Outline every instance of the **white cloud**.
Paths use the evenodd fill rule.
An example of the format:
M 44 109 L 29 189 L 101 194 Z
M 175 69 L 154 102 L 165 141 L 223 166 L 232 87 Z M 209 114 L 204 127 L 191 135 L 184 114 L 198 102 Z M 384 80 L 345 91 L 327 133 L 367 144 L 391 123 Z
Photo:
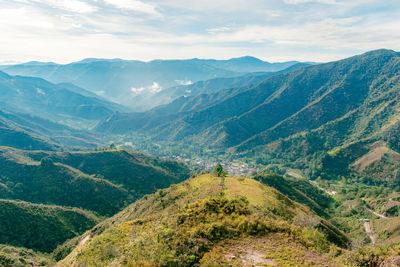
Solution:
M 136 87 L 131 87 L 131 89 L 130 89 L 132 93 L 136 95 L 141 93 L 142 92 L 146 89 L 145 87 L 135 88 Z
M 134 95 L 138 95 L 142 93 L 147 93 L 147 92 L 151 93 L 155 93 L 159 92 L 163 89 L 157 82 L 153 82 L 153 84 L 149 86 L 145 87 L 139 87 L 137 88 L 133 87 L 130 89 L 131 91 Z
M 313 3 L 330 4 L 334 4 L 338 3 L 334 0 L 284 0 L 285 3 L 290 4 L 298 4 L 309 3 Z
M 193 84 L 193 82 L 189 80 L 176 80 L 174 81 L 180 85 L 189 85 Z
M 41 29 L 50 29 L 54 27 L 53 22 L 49 19 L 40 15 L 40 14 L 29 9 L 24 7 L 20 8 L 10 8 L 0 9 L 0 27 L 8 28 L 8 32 L 6 28 L 4 33 L 10 32 L 16 29 L 36 28 Z
M 31 0 L 31 1 L 39 3 L 45 4 L 54 8 L 60 9 L 71 12 L 84 13 L 91 13 L 97 10 L 97 7 L 89 4 L 85 2 L 77 0 Z
M 220 27 L 207 29 L 207 32 L 214 34 L 214 33 L 225 32 L 232 30 L 232 28 L 231 27 L 223 26 L 224 27 Z
M 152 91 L 151 92 L 155 93 L 159 92 L 163 89 L 157 82 L 153 82 L 153 84 L 148 88 Z
M 270 61 L 298 60 L 315 61 L 325 61 L 343 57 L 382 47 L 400 50 L 400 7 L 395 0 L 382 1 L 374 0 L 312 0 L 313 2 L 333 4 L 329 6 L 321 5 L 300 5 L 311 0 L 288 0 L 284 1 L 268 0 L 210 0 L 198 1 L 176 0 L 154 0 L 149 1 L 129 0 L 0 0 L 0 60 L 5 61 L 27 61 L 32 60 L 66 62 L 76 61 L 89 57 L 137 59 L 143 60 L 181 58 L 226 58 L 251 55 Z M 161 89 L 152 84 L 145 87 L 148 91 Z M 151 19 L 161 10 L 164 19 Z
M 161 14 L 156 10 L 155 6 L 141 1 L 135 0 L 104 0 L 104 2 L 110 5 L 112 5 L 118 8 L 133 11 L 147 14 L 151 15 L 160 16 Z

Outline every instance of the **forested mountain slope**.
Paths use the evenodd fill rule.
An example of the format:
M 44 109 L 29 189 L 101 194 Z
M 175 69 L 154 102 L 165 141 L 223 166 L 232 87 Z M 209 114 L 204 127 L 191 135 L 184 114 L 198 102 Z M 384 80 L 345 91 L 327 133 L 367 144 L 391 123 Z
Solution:
M 96 135 L 86 130 L 81 130 L 77 129 L 32 115 L 14 112 L 0 108 L 0 146 L 7 146 L 29 150 L 58 150 L 64 147 L 77 148 L 81 149 L 99 147 L 101 142 Z
M 59 245 L 71 238 L 83 233 L 88 229 L 94 226 L 100 221 L 95 215 L 90 212 L 81 210 L 76 208 L 69 208 L 57 206 L 39 205 L 26 202 L 0 199 L 0 243 L 20 247 L 24 247 L 44 252 L 51 252 Z
M 178 145 L 188 144 L 198 147 L 241 157 L 263 164 L 278 163 L 295 163 L 296 168 L 319 169 L 324 164 L 325 174 L 330 169 L 325 167 L 341 160 L 339 151 L 350 152 L 352 146 L 365 146 L 364 153 L 347 155 L 346 166 L 335 163 L 342 172 L 357 166 L 356 161 L 371 151 L 376 141 L 383 148 L 379 150 L 383 157 L 377 157 L 385 161 L 382 168 L 391 172 L 390 177 L 396 176 L 393 169 L 397 161 L 395 154 L 400 152 L 397 136 L 399 130 L 400 54 L 390 50 L 378 50 L 334 62 L 301 68 L 288 73 L 273 76 L 257 85 L 243 88 L 223 90 L 217 93 L 178 99 L 170 104 L 142 114 L 116 114 L 101 122 L 97 127 L 99 132 L 116 133 L 138 132 L 150 136 L 149 140 L 160 142 L 173 142 Z M 323 170 L 315 171 L 312 177 L 317 177 Z M 358 168 L 358 172 L 368 172 L 365 168 Z
M 157 189 L 164 188 L 181 181 L 189 176 L 189 170 L 183 165 L 175 162 L 162 160 L 123 150 L 118 150 L 91 152 L 62 152 L 26 151 L 5 147 L 0 147 L 0 198 L 7 199 L 17 199 L 35 203 L 52 204 L 82 208 L 96 212 L 102 215 L 111 215 L 117 212 L 123 207 L 144 195 L 153 192 Z

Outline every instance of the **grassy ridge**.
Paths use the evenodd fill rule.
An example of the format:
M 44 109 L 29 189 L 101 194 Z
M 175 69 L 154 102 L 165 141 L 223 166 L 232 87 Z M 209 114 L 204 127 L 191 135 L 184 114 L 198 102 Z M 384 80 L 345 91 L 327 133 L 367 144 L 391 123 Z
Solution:
M 318 231 L 316 227 L 322 220 L 307 208 L 291 200 L 274 189 L 252 179 L 229 176 L 221 177 L 206 174 L 191 179 L 143 198 L 113 217 L 100 224 L 93 229 L 91 238 L 85 243 L 80 245 L 64 260 L 60 262 L 60 266 L 76 266 L 84 263 L 90 265 L 131 264 L 144 266 L 187 265 L 192 265 L 200 262 L 204 263 L 213 258 L 220 264 L 217 257 L 210 255 L 218 245 L 228 241 L 243 240 L 248 237 L 259 237 L 263 236 L 272 240 L 276 238 L 274 233 L 280 233 L 286 236 L 296 236 L 296 242 L 292 243 L 298 248 L 309 249 L 313 247 L 318 255 L 334 265 L 324 255 L 331 244 L 322 233 Z M 308 222 L 300 218 L 309 218 Z M 338 231 L 337 235 L 344 235 Z

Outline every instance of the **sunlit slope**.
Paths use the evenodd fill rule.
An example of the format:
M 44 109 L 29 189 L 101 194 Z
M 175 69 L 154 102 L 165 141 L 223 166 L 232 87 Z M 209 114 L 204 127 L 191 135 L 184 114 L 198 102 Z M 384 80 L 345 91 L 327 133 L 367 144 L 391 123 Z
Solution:
M 252 179 L 229 176 L 223 178 L 208 174 L 204 174 L 143 198 L 108 220 L 93 228 L 91 232 L 81 237 L 84 241 L 79 244 L 72 253 L 59 263 L 59 266 L 100 265 L 104 266 L 126 264 L 146 266 L 180 265 L 185 266 L 200 263 L 206 264 L 210 258 L 217 260 L 220 255 L 220 265 L 225 260 L 246 260 L 241 258 L 225 257 L 222 247 L 228 242 L 232 242 L 232 247 L 239 244 L 243 247 L 259 244 L 268 239 L 279 251 L 288 245 L 295 251 L 307 251 L 314 248 L 313 257 L 300 259 L 306 263 L 322 264 L 326 266 L 337 266 L 325 254 L 332 242 L 327 241 L 328 236 L 322 233 L 335 232 L 336 236 L 333 241 L 342 246 L 346 246 L 348 241 L 346 237 L 331 225 L 313 213 L 306 207 L 291 200 L 274 189 Z M 282 260 L 269 249 L 260 247 L 257 251 L 262 254 L 261 260 L 265 263 L 269 261 L 278 262 Z M 297 255 L 289 253 L 287 262 L 296 261 Z

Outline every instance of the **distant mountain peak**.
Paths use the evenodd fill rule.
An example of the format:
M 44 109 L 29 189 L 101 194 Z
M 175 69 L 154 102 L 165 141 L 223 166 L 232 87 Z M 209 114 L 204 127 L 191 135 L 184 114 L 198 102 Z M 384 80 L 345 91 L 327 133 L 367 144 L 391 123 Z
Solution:
M 399 56 L 399 53 L 393 50 L 387 49 L 376 49 L 378 50 L 374 50 L 366 52 L 360 55 L 361 56 L 381 56 L 386 55 Z
M 98 58 L 86 58 L 84 59 L 73 63 L 89 63 L 105 61 L 108 62 L 115 62 L 124 61 L 123 59 L 117 58 L 110 59 Z
M 37 66 L 52 65 L 57 65 L 57 63 L 51 62 L 46 62 L 34 61 L 31 61 L 24 63 L 18 65 L 33 66 Z
M 230 61 L 237 61 L 254 62 L 262 62 L 266 63 L 266 62 L 258 58 L 251 56 L 247 56 L 249 55 L 245 56 L 244 56 L 236 58 L 231 58 Z

